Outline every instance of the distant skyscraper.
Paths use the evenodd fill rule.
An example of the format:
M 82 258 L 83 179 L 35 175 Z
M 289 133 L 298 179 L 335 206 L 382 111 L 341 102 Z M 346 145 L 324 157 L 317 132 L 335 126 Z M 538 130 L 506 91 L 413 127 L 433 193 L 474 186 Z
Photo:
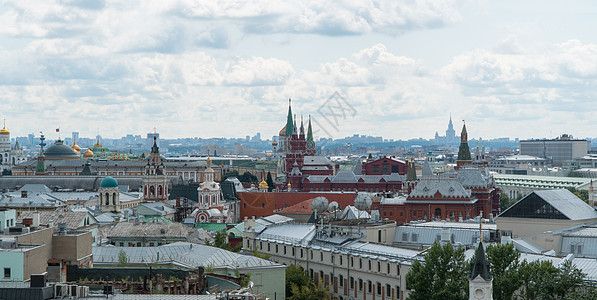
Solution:
M 435 134 L 434 140 L 437 145 L 454 144 L 458 143 L 460 137 L 455 135 L 455 132 L 452 121 L 451 115 L 450 113 L 450 118 L 447 130 L 446 131 L 446 135 L 444 136 L 440 136 L 437 131 Z
M 446 131 L 446 143 L 450 144 L 451 143 L 455 142 L 456 138 L 455 134 L 455 130 L 454 130 L 452 121 L 451 117 L 451 113 L 450 115 L 450 118 L 448 126 L 448 128 Z

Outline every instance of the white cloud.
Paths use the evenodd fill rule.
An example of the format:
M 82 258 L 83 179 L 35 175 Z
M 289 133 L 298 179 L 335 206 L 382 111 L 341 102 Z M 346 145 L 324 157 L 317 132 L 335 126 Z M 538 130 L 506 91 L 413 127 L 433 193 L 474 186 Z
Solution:
M 253 85 L 257 86 L 262 85 L 277 85 L 282 84 L 290 78 L 294 74 L 294 70 L 292 66 L 289 62 L 273 58 L 266 59 L 259 57 L 252 57 L 249 59 L 237 59 L 230 61 L 226 64 L 226 72 L 224 76 L 226 85 Z

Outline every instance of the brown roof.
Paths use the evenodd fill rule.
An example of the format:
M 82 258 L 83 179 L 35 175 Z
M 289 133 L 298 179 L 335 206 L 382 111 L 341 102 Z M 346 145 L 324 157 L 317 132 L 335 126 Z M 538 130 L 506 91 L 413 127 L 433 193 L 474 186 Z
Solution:
M 40 225 L 48 226 L 50 220 L 52 220 L 52 228 L 57 228 L 59 223 L 65 223 L 67 228 L 71 229 L 75 229 L 79 228 L 79 225 L 82 224 L 85 217 L 90 216 L 90 222 L 96 223 L 93 217 L 89 213 L 85 212 L 73 212 L 69 211 L 65 212 L 53 211 L 41 211 L 43 212 L 38 212 L 40 216 Z M 32 218 L 34 213 L 30 211 L 25 211 L 21 213 L 18 222 L 22 222 L 22 219 L 27 218 Z

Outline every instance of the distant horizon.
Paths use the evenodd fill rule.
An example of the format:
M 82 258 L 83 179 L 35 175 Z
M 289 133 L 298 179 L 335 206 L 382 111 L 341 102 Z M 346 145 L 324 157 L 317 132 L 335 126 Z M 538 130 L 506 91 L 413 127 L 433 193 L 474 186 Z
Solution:
M 553 138 L 565 133 L 578 137 L 596 137 L 597 58 L 597 24 L 594 20 L 597 2 L 527 1 L 470 2 L 462 1 L 384 1 L 331 3 L 284 1 L 273 3 L 259 0 L 235 2 L 209 0 L 198 2 L 171 1 L 115 2 L 103 1 L 63 1 L 43 3 L 10 0 L 2 2 L 0 13 L 0 83 L 1 115 L 13 136 L 52 131 L 58 127 L 64 132 L 78 131 L 84 136 L 122 137 L 128 132 L 151 132 L 155 126 L 163 137 L 241 137 L 259 132 L 266 138 L 274 137 L 285 124 L 289 97 L 297 118 L 313 116 L 315 137 L 341 138 L 355 132 L 397 140 L 432 138 L 437 130 L 443 136 L 451 113 L 455 131 L 459 133 L 465 119 L 471 138 Z

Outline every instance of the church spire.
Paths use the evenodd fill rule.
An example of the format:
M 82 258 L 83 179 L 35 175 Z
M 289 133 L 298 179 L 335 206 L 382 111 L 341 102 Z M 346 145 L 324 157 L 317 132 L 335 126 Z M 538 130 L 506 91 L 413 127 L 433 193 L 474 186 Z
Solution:
M 300 130 L 299 134 L 302 136 L 304 136 L 305 132 L 304 131 L 303 116 L 302 114 L 301 116 L 301 121 Z
M 294 118 L 293 129 L 292 134 L 295 135 L 297 134 L 297 130 L 296 119 L 296 115 L 295 113 Z
M 293 131 L 293 119 L 291 107 L 291 100 L 289 97 L 289 104 L 288 111 L 286 128 L 285 135 L 288 136 L 292 135 Z
M 306 141 L 309 142 L 314 142 L 313 137 L 311 121 L 311 116 L 309 115 L 308 125 L 307 132 Z
M 470 280 L 475 279 L 478 275 L 482 278 L 487 281 L 492 279 L 492 275 L 490 271 L 490 267 L 489 263 L 486 259 L 484 249 L 481 241 L 480 242 L 475 255 L 475 259 L 472 264 L 472 268 L 469 277 Z
M 468 136 L 465 123 L 463 119 L 463 126 L 461 134 L 461 143 L 459 149 L 457 161 L 472 161 L 471 156 L 468 144 Z

